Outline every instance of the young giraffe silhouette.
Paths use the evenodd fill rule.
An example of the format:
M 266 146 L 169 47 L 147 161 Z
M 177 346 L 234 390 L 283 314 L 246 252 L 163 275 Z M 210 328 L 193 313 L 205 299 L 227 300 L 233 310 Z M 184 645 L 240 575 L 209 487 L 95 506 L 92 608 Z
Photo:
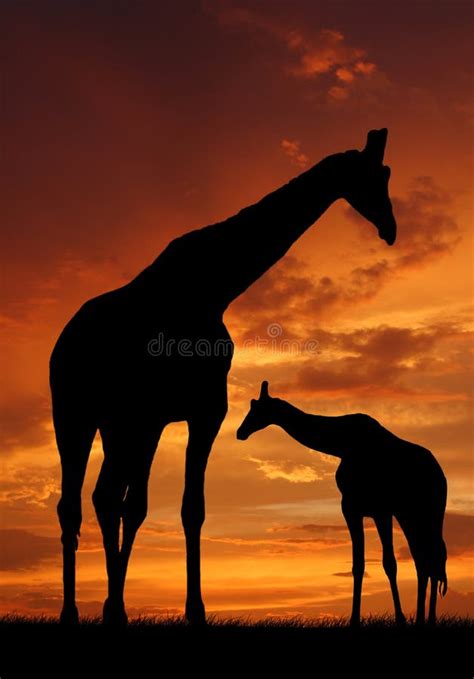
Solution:
M 54 423 L 62 467 L 62 494 L 57 508 L 62 531 L 64 599 L 61 621 L 75 623 L 79 618 L 75 602 L 75 554 L 81 522 L 81 491 L 91 446 L 97 429 L 101 435 L 105 459 L 92 497 L 103 536 L 108 578 L 108 593 L 103 612 L 104 622 L 127 622 L 123 598 L 125 577 L 135 535 L 147 512 L 147 486 L 152 460 L 162 431 L 169 422 L 187 421 L 189 430 L 185 470 L 185 485 L 181 515 L 186 538 L 187 578 L 186 618 L 197 625 L 206 621 L 200 583 L 200 533 L 204 518 L 204 476 L 209 453 L 227 410 L 226 378 L 232 361 L 231 341 L 222 316 L 229 304 L 285 254 L 292 244 L 337 200 L 343 198 L 377 227 L 380 236 L 390 245 L 395 241 L 396 227 L 388 192 L 389 168 L 382 164 L 388 130 L 370 130 L 364 151 L 353 150 L 329 156 L 273 193 L 225 221 L 186 234 L 172 241 L 154 262 L 127 285 L 90 300 L 80 308 L 61 333 L 51 357 L 50 372 Z
M 261 384 L 260 399 L 251 401 L 250 410 L 236 433 L 239 440 L 246 440 L 251 434 L 273 424 L 279 426 L 302 445 L 342 459 L 335 476 L 342 498 L 342 511 L 352 538 L 354 591 L 351 624 L 357 626 L 360 622 L 361 589 L 365 566 L 363 518 L 370 517 L 374 519 L 383 547 L 383 566 L 389 580 L 393 597 L 397 624 L 405 624 L 396 581 L 397 568 L 392 539 L 392 516 L 396 518 L 406 536 L 416 567 L 418 579 L 418 592 L 416 622 L 421 625 L 425 619 L 425 602 L 428 577 L 431 581 L 431 589 L 428 621 L 434 624 L 436 617 L 437 588 L 443 596 L 447 590 L 447 580 L 445 566 L 447 555 L 442 533 L 447 493 L 447 482 L 440 466 L 430 451 L 420 446 L 398 438 L 370 416 L 363 414 L 354 414 L 332 417 L 307 414 L 282 399 L 269 397 L 267 381 Z

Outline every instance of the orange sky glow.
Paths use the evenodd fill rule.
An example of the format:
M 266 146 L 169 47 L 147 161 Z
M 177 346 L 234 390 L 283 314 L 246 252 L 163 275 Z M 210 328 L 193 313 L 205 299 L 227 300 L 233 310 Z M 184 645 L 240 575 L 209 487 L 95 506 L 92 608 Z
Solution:
M 36 5 L 4 4 L 7 55 L 6 100 L 2 113 L 6 155 L 5 212 L 2 222 L 2 439 L 0 495 L 0 612 L 58 614 L 61 604 L 61 556 L 56 509 L 61 474 L 49 411 L 48 357 L 61 328 L 86 299 L 126 283 L 153 260 L 172 237 L 231 216 L 330 153 L 363 147 L 368 129 L 389 127 L 386 163 L 392 167 L 391 192 L 400 232 L 392 249 L 341 200 L 274 267 L 231 306 L 224 318 L 237 346 L 229 381 L 229 412 L 214 447 L 208 468 L 202 550 L 203 594 L 209 613 L 263 617 L 273 615 L 348 616 L 352 595 L 350 538 L 342 517 L 333 459 L 305 448 L 274 427 L 241 442 L 234 435 L 262 379 L 269 379 L 271 392 L 307 411 L 322 414 L 369 413 L 398 435 L 430 448 L 449 479 L 446 527 L 449 590 L 438 612 L 474 614 L 472 419 L 472 69 L 471 2 L 381 2 L 191 0 L 182 3 L 45 1 Z M 187 425 L 175 423 L 166 429 L 156 455 L 150 482 L 148 517 L 137 537 L 126 588 L 128 614 L 182 614 L 185 594 L 184 538 L 180 518 Z M 106 573 L 100 534 L 90 499 L 103 456 L 96 438 L 83 491 L 83 522 L 77 570 L 78 602 L 81 614 L 99 614 L 106 594 Z M 366 520 L 366 574 L 362 613 L 392 611 L 390 592 L 381 564 L 381 548 L 372 521 Z M 415 610 L 416 572 L 398 526 L 395 535 L 402 603 L 407 612 Z

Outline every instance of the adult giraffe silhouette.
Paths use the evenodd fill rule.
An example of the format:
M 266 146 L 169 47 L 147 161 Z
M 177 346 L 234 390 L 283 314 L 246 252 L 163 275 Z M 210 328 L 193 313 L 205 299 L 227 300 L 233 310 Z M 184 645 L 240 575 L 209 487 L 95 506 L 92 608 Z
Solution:
M 169 422 L 187 421 L 189 432 L 185 470 L 185 484 L 181 514 L 186 539 L 187 577 L 186 619 L 193 625 L 206 622 L 200 583 L 200 534 L 205 515 L 204 496 L 204 476 L 209 453 L 227 410 L 226 379 L 231 364 L 230 337 L 222 318 L 227 306 L 281 258 L 291 246 L 336 200 L 343 198 L 378 228 L 379 235 L 390 245 L 396 240 L 396 226 L 388 191 L 390 169 L 382 164 L 388 130 L 370 130 L 364 151 L 353 150 L 331 155 L 266 197 L 223 222 L 192 231 L 172 241 L 156 260 L 127 285 L 86 302 L 62 331 L 51 356 L 50 374 L 55 432 L 62 465 L 62 494 L 57 508 L 62 531 L 64 600 L 60 621 L 72 623 L 79 621 L 75 600 L 75 558 L 81 522 L 81 491 L 91 446 L 97 429 L 101 435 L 105 459 L 92 497 L 103 536 L 108 578 L 108 593 L 103 612 L 104 622 L 126 623 L 123 595 L 126 571 L 135 536 L 147 513 L 147 487 L 151 464 L 162 431 Z M 160 337 L 166 348 L 150 344 L 151 339 Z
M 282 399 L 269 397 L 268 382 L 264 380 L 258 400 L 252 399 L 250 410 L 237 431 L 237 438 L 244 441 L 252 434 L 271 425 L 279 426 L 301 444 L 314 450 L 338 457 L 342 460 L 336 472 L 336 481 L 342 496 L 341 507 L 352 539 L 354 591 L 351 624 L 356 627 L 360 622 L 361 594 L 365 566 L 363 517 L 370 517 L 374 519 L 383 547 L 383 566 L 390 583 L 397 623 L 403 625 L 405 621 L 400 602 L 396 578 L 397 568 L 392 539 L 392 516 L 396 518 L 406 537 L 415 563 L 418 578 L 417 625 L 425 622 L 425 602 L 428 578 L 431 582 L 428 622 L 434 625 L 436 618 L 437 589 L 444 596 L 447 590 L 446 563 L 446 548 L 442 535 L 447 493 L 447 481 L 440 466 L 430 451 L 418 445 L 399 438 L 370 416 L 359 413 L 332 417 L 308 414 Z

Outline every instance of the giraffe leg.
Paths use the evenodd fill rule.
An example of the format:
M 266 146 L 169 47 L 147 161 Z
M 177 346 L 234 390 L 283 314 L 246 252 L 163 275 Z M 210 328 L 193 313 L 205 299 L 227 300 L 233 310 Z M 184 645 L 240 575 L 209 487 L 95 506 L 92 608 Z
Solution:
M 120 553 L 120 596 L 123 602 L 124 589 L 128 564 L 136 534 L 146 517 L 148 502 L 148 483 L 152 462 L 162 430 L 161 428 L 159 433 L 143 438 L 138 442 L 134 440 L 134 449 L 136 457 L 141 463 L 135 464 L 132 469 L 126 496 L 123 504 L 122 517 L 123 532 Z
M 104 623 L 126 624 L 127 618 L 122 598 L 120 552 L 119 542 L 120 538 L 120 526 L 123 503 L 128 484 L 125 470 L 120 461 L 109 458 L 106 455 L 93 496 L 93 500 L 98 520 L 102 533 L 106 559 L 106 564 L 108 579 L 108 597 L 104 603 L 103 618 Z
M 429 607 L 428 620 L 429 625 L 436 625 L 436 612 L 437 596 L 438 592 L 437 589 L 438 581 L 436 577 L 431 576 L 430 579 L 431 586 L 430 593 Z
M 181 513 L 186 542 L 187 588 L 187 594 L 185 614 L 188 622 L 196 625 L 205 624 L 205 610 L 201 593 L 200 560 L 200 540 L 201 530 L 205 517 L 204 481 L 207 462 L 213 443 L 225 414 L 225 410 L 223 414 L 210 418 L 205 415 L 200 418 L 196 417 L 188 421 L 189 429 L 189 439 L 186 453 L 185 486 Z
M 61 539 L 63 548 L 63 586 L 64 596 L 60 622 L 64 624 L 77 624 L 79 619 L 75 599 L 75 576 L 76 560 L 75 553 L 77 549 L 82 519 L 81 506 L 81 492 L 90 451 L 96 431 L 96 427 L 86 420 L 80 422 L 76 416 L 72 417 L 59 412 L 57 407 L 53 407 L 53 413 L 56 438 L 61 460 L 62 478 L 61 497 L 58 504 L 57 511 L 62 533 Z
M 388 514 L 374 517 L 375 522 L 383 548 L 383 566 L 390 583 L 394 604 L 396 624 L 401 625 L 405 625 L 406 621 L 405 617 L 402 612 L 397 583 L 397 565 L 393 547 L 393 533 L 392 516 Z
M 415 621 L 417 625 L 423 625 L 425 621 L 425 605 L 426 593 L 428 581 L 428 576 L 427 572 L 425 568 L 421 568 L 417 566 L 418 587 L 417 596 L 417 606 L 416 619 Z
M 350 532 L 352 543 L 353 565 L 352 571 L 353 575 L 353 601 L 352 612 L 350 622 L 351 626 L 356 627 L 360 625 L 361 597 L 363 577 L 365 568 L 363 516 L 359 512 L 354 512 L 343 503 L 343 513 Z

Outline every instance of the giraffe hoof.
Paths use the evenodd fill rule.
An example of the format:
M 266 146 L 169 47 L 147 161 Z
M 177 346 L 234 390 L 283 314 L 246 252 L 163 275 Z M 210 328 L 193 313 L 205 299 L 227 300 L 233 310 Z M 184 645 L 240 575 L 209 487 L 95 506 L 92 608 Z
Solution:
M 398 615 L 400 616 L 396 616 L 395 622 L 397 627 L 401 628 L 405 628 L 407 623 L 406 624 L 406 619 L 404 615 Z
M 361 625 L 360 618 L 358 617 L 351 617 L 350 622 L 350 627 L 353 629 L 359 629 Z
M 123 603 L 113 603 L 108 599 L 104 602 L 103 615 L 103 624 L 109 626 L 116 626 L 123 627 L 128 624 L 128 619 Z
M 79 618 L 77 606 L 73 606 L 63 607 L 60 616 L 59 621 L 61 625 L 79 625 Z

